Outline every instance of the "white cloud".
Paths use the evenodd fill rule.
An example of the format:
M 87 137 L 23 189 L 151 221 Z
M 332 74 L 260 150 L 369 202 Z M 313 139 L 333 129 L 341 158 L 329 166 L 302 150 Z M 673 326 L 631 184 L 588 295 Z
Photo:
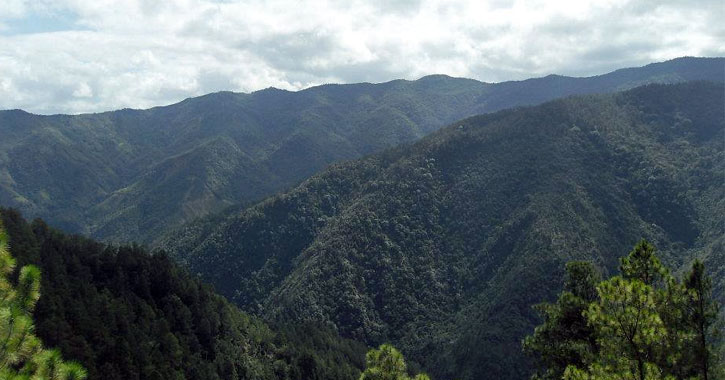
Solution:
M 501 81 L 554 73 L 574 75 L 598 74 L 625 66 L 634 66 L 684 55 L 725 55 L 725 13 L 721 1 L 638 1 L 634 0 L 588 1 L 403 1 L 245 1 L 67 0 L 51 1 L 5 0 L 0 3 L 0 109 L 20 108 L 39 113 L 72 113 L 100 111 L 125 107 L 143 108 L 178 101 L 184 98 L 221 90 L 250 91 L 273 86 L 292 90 L 328 82 L 384 81 L 399 78 L 411 79 L 434 73 L 471 77 L 485 81 Z M 23 33 L 13 26 L 39 17 L 51 20 L 55 14 L 63 14 L 65 31 L 48 24 L 48 32 Z
M 83 82 L 78 85 L 78 86 L 72 95 L 77 98 L 89 98 L 93 96 L 93 91 L 87 83 Z
M 0 19 L 8 19 L 21 17 L 25 15 L 27 8 L 26 1 L 22 0 L 5 0 L 2 2 L 0 2 Z

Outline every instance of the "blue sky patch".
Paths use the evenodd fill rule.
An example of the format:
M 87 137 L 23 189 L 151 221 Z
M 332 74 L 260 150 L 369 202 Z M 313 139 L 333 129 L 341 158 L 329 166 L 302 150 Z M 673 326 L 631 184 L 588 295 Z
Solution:
M 44 12 L 31 12 L 25 15 L 21 18 L 6 20 L 2 22 L 3 28 L 0 29 L 0 34 L 7 36 L 65 31 L 76 30 L 87 30 L 88 28 L 78 25 L 78 16 L 73 12 L 66 10 L 61 10 L 52 13 Z

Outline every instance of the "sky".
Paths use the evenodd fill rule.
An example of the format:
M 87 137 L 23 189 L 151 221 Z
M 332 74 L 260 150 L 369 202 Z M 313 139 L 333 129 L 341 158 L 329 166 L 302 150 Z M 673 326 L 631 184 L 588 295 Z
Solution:
M 297 90 L 325 83 L 383 82 L 395 79 L 416 79 L 429 74 L 442 74 L 495 82 L 555 74 L 575 76 L 589 76 L 684 56 L 725 56 L 725 0 L 575 0 L 571 1 L 529 0 L 429 1 L 425 0 L 375 1 L 310 1 L 270 0 L 266 1 L 158 0 L 0 0 L 0 109 L 21 109 L 38 114 L 98 112 L 123 108 L 146 108 L 174 103 L 189 97 L 225 90 L 249 92 L 270 87 Z

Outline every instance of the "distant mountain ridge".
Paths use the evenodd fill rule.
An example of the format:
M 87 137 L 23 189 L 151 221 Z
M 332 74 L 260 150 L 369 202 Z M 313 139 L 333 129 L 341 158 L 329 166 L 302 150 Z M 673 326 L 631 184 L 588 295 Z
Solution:
M 492 84 L 438 75 L 425 77 L 415 81 L 398 80 L 379 84 L 325 85 L 297 92 L 269 89 L 249 94 L 222 92 L 189 99 L 173 105 L 145 110 L 124 110 L 95 114 L 38 116 L 15 110 L 0 112 L 0 205 L 17 208 L 30 217 L 41 216 L 57 227 L 107 240 L 152 242 L 164 230 L 235 204 L 258 200 L 295 184 L 334 162 L 356 158 L 423 137 L 446 124 L 465 117 L 511 107 L 534 104 L 572 94 L 616 91 L 651 82 L 672 83 L 693 80 L 723 81 L 724 58 L 682 58 L 588 78 L 545 77 L 523 81 Z
M 525 379 L 531 374 L 519 342 L 538 322 L 531 305 L 551 298 L 559 291 L 565 262 L 585 259 L 611 274 L 620 258 L 643 236 L 654 242 L 667 265 L 678 267 L 699 256 L 710 269 L 718 299 L 725 300 L 725 151 L 722 142 L 725 137 L 725 83 L 696 82 L 673 85 L 650 85 L 615 94 L 578 96 L 529 107 L 502 111 L 460 120 L 412 145 L 389 150 L 358 160 L 334 165 L 295 188 L 253 206 L 192 223 L 166 236 L 161 246 L 224 295 L 242 307 L 276 321 L 307 320 L 326 323 L 346 335 L 373 345 L 390 340 L 437 378 L 480 379 Z

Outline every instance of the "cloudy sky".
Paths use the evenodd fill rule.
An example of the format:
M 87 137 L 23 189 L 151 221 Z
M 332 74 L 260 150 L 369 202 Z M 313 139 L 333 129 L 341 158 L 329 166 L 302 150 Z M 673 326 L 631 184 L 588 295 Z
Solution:
M 440 73 L 494 82 L 553 74 L 587 76 L 682 56 L 725 56 L 725 0 L 638 0 L 507 1 L 503 0 L 445 1 L 410 0 L 392 1 L 343 1 L 82 0 L 0 0 L 0 109 L 21 108 L 38 114 L 95 112 L 126 107 L 141 108 L 172 103 L 188 97 L 221 90 L 252 91 L 272 86 L 292 90 L 324 83 L 382 82 L 398 78 L 415 79 L 428 74 Z

